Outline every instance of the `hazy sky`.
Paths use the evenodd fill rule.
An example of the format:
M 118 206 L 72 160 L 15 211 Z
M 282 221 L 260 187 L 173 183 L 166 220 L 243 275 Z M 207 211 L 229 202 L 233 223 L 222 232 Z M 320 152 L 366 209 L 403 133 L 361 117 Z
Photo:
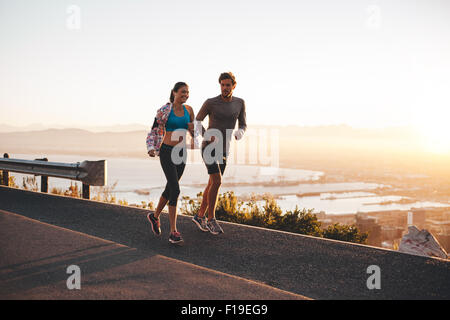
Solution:
M 212 0 L 164 1 L 125 0 L 121 1 L 0 0 L 0 123 L 23 126 L 32 123 L 76 125 L 102 125 L 152 122 L 156 109 L 167 101 L 174 82 L 185 81 L 191 86 L 189 103 L 196 113 L 205 99 L 219 94 L 218 75 L 229 70 L 235 73 L 238 83 L 235 95 L 246 99 L 248 124 L 295 124 L 299 125 L 346 124 L 358 127 L 378 127 L 414 124 L 426 129 L 433 128 L 450 139 L 447 110 L 450 105 L 450 2 L 446 0 L 332 1 L 240 0 L 216 1 Z

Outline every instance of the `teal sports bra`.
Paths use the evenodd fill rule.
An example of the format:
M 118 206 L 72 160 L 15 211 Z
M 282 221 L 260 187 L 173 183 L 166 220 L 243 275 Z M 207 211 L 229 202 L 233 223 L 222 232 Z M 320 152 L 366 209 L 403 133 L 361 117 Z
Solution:
M 184 111 L 184 115 L 180 117 L 179 117 L 174 114 L 174 110 L 172 106 L 172 108 L 166 123 L 166 131 L 174 131 L 178 129 L 188 129 L 188 124 L 190 121 L 190 115 L 185 106 L 183 104 Z

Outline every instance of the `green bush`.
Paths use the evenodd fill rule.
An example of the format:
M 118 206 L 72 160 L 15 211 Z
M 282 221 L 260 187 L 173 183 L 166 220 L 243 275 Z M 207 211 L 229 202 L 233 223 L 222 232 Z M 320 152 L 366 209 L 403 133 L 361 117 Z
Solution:
M 184 196 L 182 197 L 180 210 L 182 214 L 190 215 L 194 215 L 198 213 L 200 207 L 203 194 L 204 193 L 200 192 L 195 199 L 192 199 L 188 196 Z
M 19 188 L 19 187 L 16 183 L 15 177 L 10 174 L 9 177 L 8 186 L 12 188 Z M 4 171 L 0 170 L 0 181 L 3 182 L 3 172 Z
M 358 229 L 355 225 L 343 225 L 336 223 L 323 230 L 323 236 L 326 238 L 344 241 L 351 242 L 360 243 L 365 244 L 369 233 L 360 233 Z
M 322 235 L 321 224 L 318 220 L 317 216 L 312 213 L 313 209 L 308 210 L 304 208 L 305 209 L 299 210 L 297 206 L 294 211 L 287 211 L 285 215 L 283 215 L 283 222 L 281 230 L 297 233 L 314 236 L 321 237 Z
M 321 229 L 321 224 L 316 215 L 312 213 L 313 209 L 300 209 L 296 206 L 295 210 L 283 213 L 273 196 L 265 195 L 262 198 L 265 202 L 262 208 L 258 206 L 254 197 L 248 202 L 239 201 L 233 191 L 229 191 L 219 195 L 216 208 L 216 218 L 219 220 L 261 227 L 314 236 L 358 243 L 366 243 L 368 233 L 360 233 L 356 226 L 351 226 L 335 224 L 324 230 Z M 203 195 L 200 191 L 196 198 L 192 199 L 187 196 L 182 197 L 181 213 L 189 215 L 193 215 L 198 213 Z

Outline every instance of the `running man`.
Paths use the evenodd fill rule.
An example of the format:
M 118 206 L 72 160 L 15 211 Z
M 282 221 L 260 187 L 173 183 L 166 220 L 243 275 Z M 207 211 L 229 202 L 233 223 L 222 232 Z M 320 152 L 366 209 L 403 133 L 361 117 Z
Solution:
M 230 141 L 233 135 L 237 141 L 242 138 L 246 129 L 246 116 L 245 103 L 243 99 L 233 96 L 233 91 L 236 86 L 235 76 L 230 72 L 220 74 L 219 80 L 221 91 L 221 95 L 206 100 L 198 113 L 196 117 L 196 126 L 197 134 L 201 133 L 204 138 L 201 151 L 209 176 L 209 181 L 203 193 L 203 199 L 198 214 L 195 215 L 192 220 L 202 231 L 210 231 L 214 236 L 224 231 L 217 222 L 215 218 L 215 212 L 219 190 L 226 165 Z M 206 132 L 200 123 L 209 115 L 209 126 Z M 237 119 L 239 128 L 233 133 Z M 205 218 L 206 211 L 208 219 Z

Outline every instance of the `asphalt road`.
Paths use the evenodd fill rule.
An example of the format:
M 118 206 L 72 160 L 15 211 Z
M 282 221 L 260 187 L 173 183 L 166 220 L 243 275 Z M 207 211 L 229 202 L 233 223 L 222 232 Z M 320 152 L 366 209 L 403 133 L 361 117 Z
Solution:
M 48 224 L 0 209 L 0 257 L 0 300 L 70 300 L 74 299 L 93 300 L 197 300 L 256 300 L 260 299 L 283 300 L 297 300 L 305 297 L 277 289 L 264 284 L 233 276 L 160 255 L 150 250 L 140 250 L 78 232 Z M 79 286 L 75 289 L 74 268 L 79 268 Z
M 0 209 L 4 210 L 49 224 L 65 228 L 138 250 L 141 253 L 153 254 L 176 261 L 261 283 L 285 291 L 315 299 L 450 299 L 450 262 L 438 259 L 421 257 L 373 247 L 353 244 L 221 222 L 225 233 L 217 236 L 199 231 L 188 216 L 178 216 L 178 227 L 185 241 L 180 247 L 168 243 L 168 224 L 167 215 L 163 214 L 161 218 L 163 235 L 159 237 L 154 236 L 146 219 L 148 211 L 136 208 L 112 205 L 91 201 L 0 187 Z M 366 269 L 372 265 L 379 266 L 381 273 L 381 289 L 368 290 L 366 282 L 369 276 Z M 0 230 L 5 227 L 0 224 Z M 200 275 L 197 281 L 202 281 Z

